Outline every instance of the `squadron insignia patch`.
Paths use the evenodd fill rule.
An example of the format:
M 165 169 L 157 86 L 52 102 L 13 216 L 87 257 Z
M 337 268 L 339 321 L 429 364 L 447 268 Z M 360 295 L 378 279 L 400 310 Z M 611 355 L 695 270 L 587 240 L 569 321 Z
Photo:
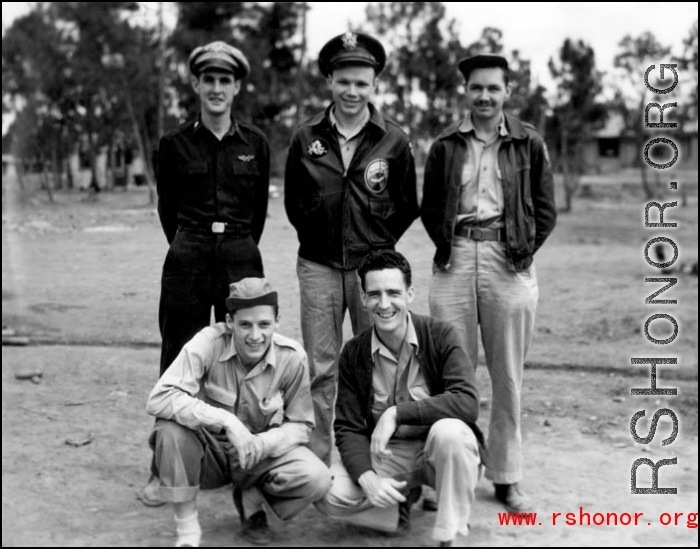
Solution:
M 374 193 L 381 193 L 387 186 L 389 175 L 389 165 L 387 160 L 383 159 L 375 159 L 369 163 L 365 171 L 365 183 L 367 188 Z
M 310 143 L 307 149 L 308 155 L 312 157 L 320 157 L 325 155 L 329 152 L 327 143 L 320 139 L 316 139 Z

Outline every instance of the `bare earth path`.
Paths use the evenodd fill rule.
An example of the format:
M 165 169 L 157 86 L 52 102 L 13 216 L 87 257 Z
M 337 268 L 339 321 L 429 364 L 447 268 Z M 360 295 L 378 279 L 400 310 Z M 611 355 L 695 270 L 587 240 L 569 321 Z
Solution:
M 537 332 L 524 382 L 525 489 L 534 497 L 537 514 L 535 525 L 501 525 L 491 486 L 484 480 L 479 484 L 469 537 L 457 540 L 463 546 L 698 546 L 697 528 L 688 527 L 688 513 L 697 513 L 698 489 L 697 400 L 697 277 L 679 274 L 673 293 L 679 304 L 670 308 L 645 306 L 645 277 L 658 275 L 643 259 L 644 243 L 654 235 L 642 227 L 643 201 L 613 194 L 577 202 L 575 213 L 561 217 L 558 229 L 536 258 L 541 295 Z M 57 204 L 49 206 L 42 195 L 22 205 L 15 190 L 3 184 L 3 323 L 31 340 L 29 347 L 2 346 L 2 546 L 168 546 L 174 543 L 172 511 L 168 508 L 146 509 L 134 495 L 146 479 L 149 454 L 146 442 L 152 422 L 143 409 L 158 368 L 157 306 L 160 270 L 166 247 L 154 212 L 141 189 L 101 194 L 96 204 L 87 204 L 79 193 L 57 193 Z M 275 545 L 316 546 L 429 546 L 433 515 L 415 506 L 412 535 L 399 539 L 323 517 L 312 507 L 286 525 L 274 523 Z M 271 200 L 270 216 L 262 244 L 267 274 L 282 297 L 282 332 L 299 340 L 295 237 L 278 198 Z M 229 489 L 201 494 L 200 511 L 205 546 L 244 546 Z M 426 313 L 432 249 L 418 221 L 398 246 L 414 264 L 418 297 L 413 310 Z M 677 495 L 630 495 L 630 466 L 637 458 L 677 458 L 677 465 L 660 468 L 659 486 L 678 488 Z M 678 396 L 631 397 L 631 387 L 649 387 L 649 368 L 629 366 L 633 356 L 679 356 L 678 366 L 659 366 L 658 387 L 678 387 Z M 679 338 L 667 349 L 658 350 L 644 339 L 641 328 L 650 313 L 672 313 L 680 325 Z M 655 439 L 647 446 L 636 444 L 629 432 L 630 419 L 639 409 L 647 412 L 636 428 L 642 437 L 649 432 L 649 418 L 662 407 L 672 409 L 679 418 L 679 435 L 669 447 L 660 444 L 672 432 L 668 419 L 660 420 Z M 672 235 L 680 245 L 682 261 L 697 260 L 697 192 L 689 205 L 674 216 L 681 224 Z M 637 526 L 566 525 L 566 512 L 578 523 L 582 510 L 597 520 L 595 513 L 642 514 Z M 476 373 L 483 398 L 481 425 L 485 427 L 491 401 L 486 370 L 481 363 Z M 16 379 L 17 372 L 42 371 L 39 383 Z M 641 467 L 638 485 L 650 486 L 649 468 Z

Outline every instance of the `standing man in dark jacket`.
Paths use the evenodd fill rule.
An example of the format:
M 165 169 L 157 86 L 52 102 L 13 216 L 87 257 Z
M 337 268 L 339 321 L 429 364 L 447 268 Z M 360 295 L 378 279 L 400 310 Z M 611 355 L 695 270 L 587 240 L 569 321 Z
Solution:
M 496 498 L 513 511 L 527 511 L 531 504 L 517 485 L 522 477 L 520 402 L 524 361 L 533 335 L 536 306 L 539 294 L 533 256 L 554 228 L 556 216 L 552 172 L 545 144 L 533 127 L 503 112 L 503 104 L 510 94 L 507 60 L 497 55 L 479 55 L 461 61 L 458 66 L 464 77 L 469 110 L 461 121 L 447 128 L 432 145 L 426 165 L 421 219 L 436 248 L 430 295 L 430 315 L 449 321 L 457 327 L 471 361 L 476 365 L 478 358 L 478 332 L 480 327 L 493 394 L 487 445 L 486 476 L 495 484 Z
M 341 353 L 335 427 L 336 441 L 343 462 L 332 465 L 333 483 L 326 497 L 316 505 L 328 515 L 405 534 L 410 527 L 410 507 L 420 497 L 421 483 L 435 487 L 439 506 L 432 536 L 443 545 L 449 545 L 458 533 L 465 535 L 479 475 L 481 434 L 476 424 L 479 402 L 472 365 L 453 326 L 446 322 L 410 313 L 408 308 L 414 297 L 411 269 L 405 257 L 398 252 L 385 250 L 370 253 L 359 267 L 364 303 L 375 324 L 348 342 Z
M 266 219 L 269 188 L 269 146 L 260 129 L 232 117 L 232 104 L 251 68 L 242 51 L 220 41 L 196 48 L 189 57 L 192 86 L 200 101 L 200 116 L 164 136 L 159 145 L 157 166 L 158 212 L 164 233 L 170 246 L 163 267 L 159 313 L 159 323 L 162 339 L 160 374 L 164 373 L 190 339 L 210 322 L 213 306 L 216 322 L 224 322 L 229 284 L 247 277 L 263 277 L 263 265 L 258 246 Z M 161 503 L 156 497 L 156 479 L 152 478 L 141 497 L 146 505 Z
M 342 343 L 344 313 L 349 310 L 353 330 L 356 334 L 370 325 L 369 317 L 362 307 L 356 269 L 362 257 L 371 250 L 392 248 L 418 215 L 414 161 L 408 137 L 395 122 L 383 117 L 371 102 L 378 75 L 385 66 L 385 51 L 377 40 L 365 34 L 348 32 L 329 41 L 319 53 L 319 68 L 328 81 L 334 101 L 326 110 L 302 124 L 292 138 L 285 172 L 285 206 L 288 217 L 297 232 L 300 245 L 297 266 L 300 291 L 302 334 L 310 365 L 316 424 L 311 441 L 311 448 L 328 464 L 332 445 L 332 418 L 336 393 L 337 361 Z

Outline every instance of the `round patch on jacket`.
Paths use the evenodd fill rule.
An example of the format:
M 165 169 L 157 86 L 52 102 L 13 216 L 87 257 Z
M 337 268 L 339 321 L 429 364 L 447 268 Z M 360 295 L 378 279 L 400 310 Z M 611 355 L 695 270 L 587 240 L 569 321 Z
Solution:
M 323 139 L 317 138 L 310 143 L 307 148 L 307 154 L 312 157 L 321 157 L 325 155 L 329 152 L 329 147 L 327 142 Z
M 365 171 L 365 184 L 370 191 L 374 193 L 381 193 L 387 186 L 389 175 L 389 165 L 387 160 L 383 159 L 375 159 L 369 163 Z

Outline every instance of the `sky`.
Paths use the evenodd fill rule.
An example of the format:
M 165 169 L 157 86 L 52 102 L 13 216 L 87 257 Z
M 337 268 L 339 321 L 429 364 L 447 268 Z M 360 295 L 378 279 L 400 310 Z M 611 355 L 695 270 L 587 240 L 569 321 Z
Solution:
M 561 46 L 566 38 L 581 39 L 593 46 L 599 71 L 613 72 L 613 60 L 618 50 L 618 43 L 627 33 L 635 36 L 650 30 L 661 43 L 671 45 L 676 53 L 681 53 L 683 40 L 687 35 L 691 25 L 698 17 L 698 2 L 646 2 L 624 3 L 584 2 L 509 2 L 499 3 L 445 2 L 447 15 L 458 22 L 462 42 L 466 45 L 476 41 L 485 27 L 496 27 L 502 31 L 505 51 L 519 50 L 523 58 L 530 59 L 534 77 L 546 86 L 550 81 L 548 62 L 551 57 L 556 57 Z M 318 51 L 327 40 L 347 30 L 348 21 L 358 24 L 363 22 L 366 3 L 335 2 L 331 3 L 310 2 L 311 10 L 308 20 L 309 51 Z
M 463 43 L 468 44 L 478 39 L 483 28 L 489 26 L 499 28 L 503 33 L 505 51 L 519 50 L 523 58 L 530 59 L 534 79 L 548 88 L 551 81 L 547 65 L 550 57 L 555 57 L 565 38 L 583 39 L 595 49 L 598 68 L 612 76 L 614 57 L 618 50 L 618 43 L 627 33 L 635 36 L 651 30 L 661 42 L 672 46 L 675 53 L 682 53 L 682 41 L 687 35 L 692 22 L 698 18 L 698 2 L 646 2 L 624 3 L 582 2 L 477 3 L 467 2 L 446 2 L 447 15 L 457 21 Z M 365 21 L 364 13 L 367 2 L 311 2 L 307 25 L 309 56 L 313 58 L 327 40 L 347 30 L 350 22 L 357 25 Z M 9 26 L 14 18 L 29 10 L 31 2 L 2 2 L 3 29 Z M 144 12 L 155 14 L 157 2 L 144 2 Z

